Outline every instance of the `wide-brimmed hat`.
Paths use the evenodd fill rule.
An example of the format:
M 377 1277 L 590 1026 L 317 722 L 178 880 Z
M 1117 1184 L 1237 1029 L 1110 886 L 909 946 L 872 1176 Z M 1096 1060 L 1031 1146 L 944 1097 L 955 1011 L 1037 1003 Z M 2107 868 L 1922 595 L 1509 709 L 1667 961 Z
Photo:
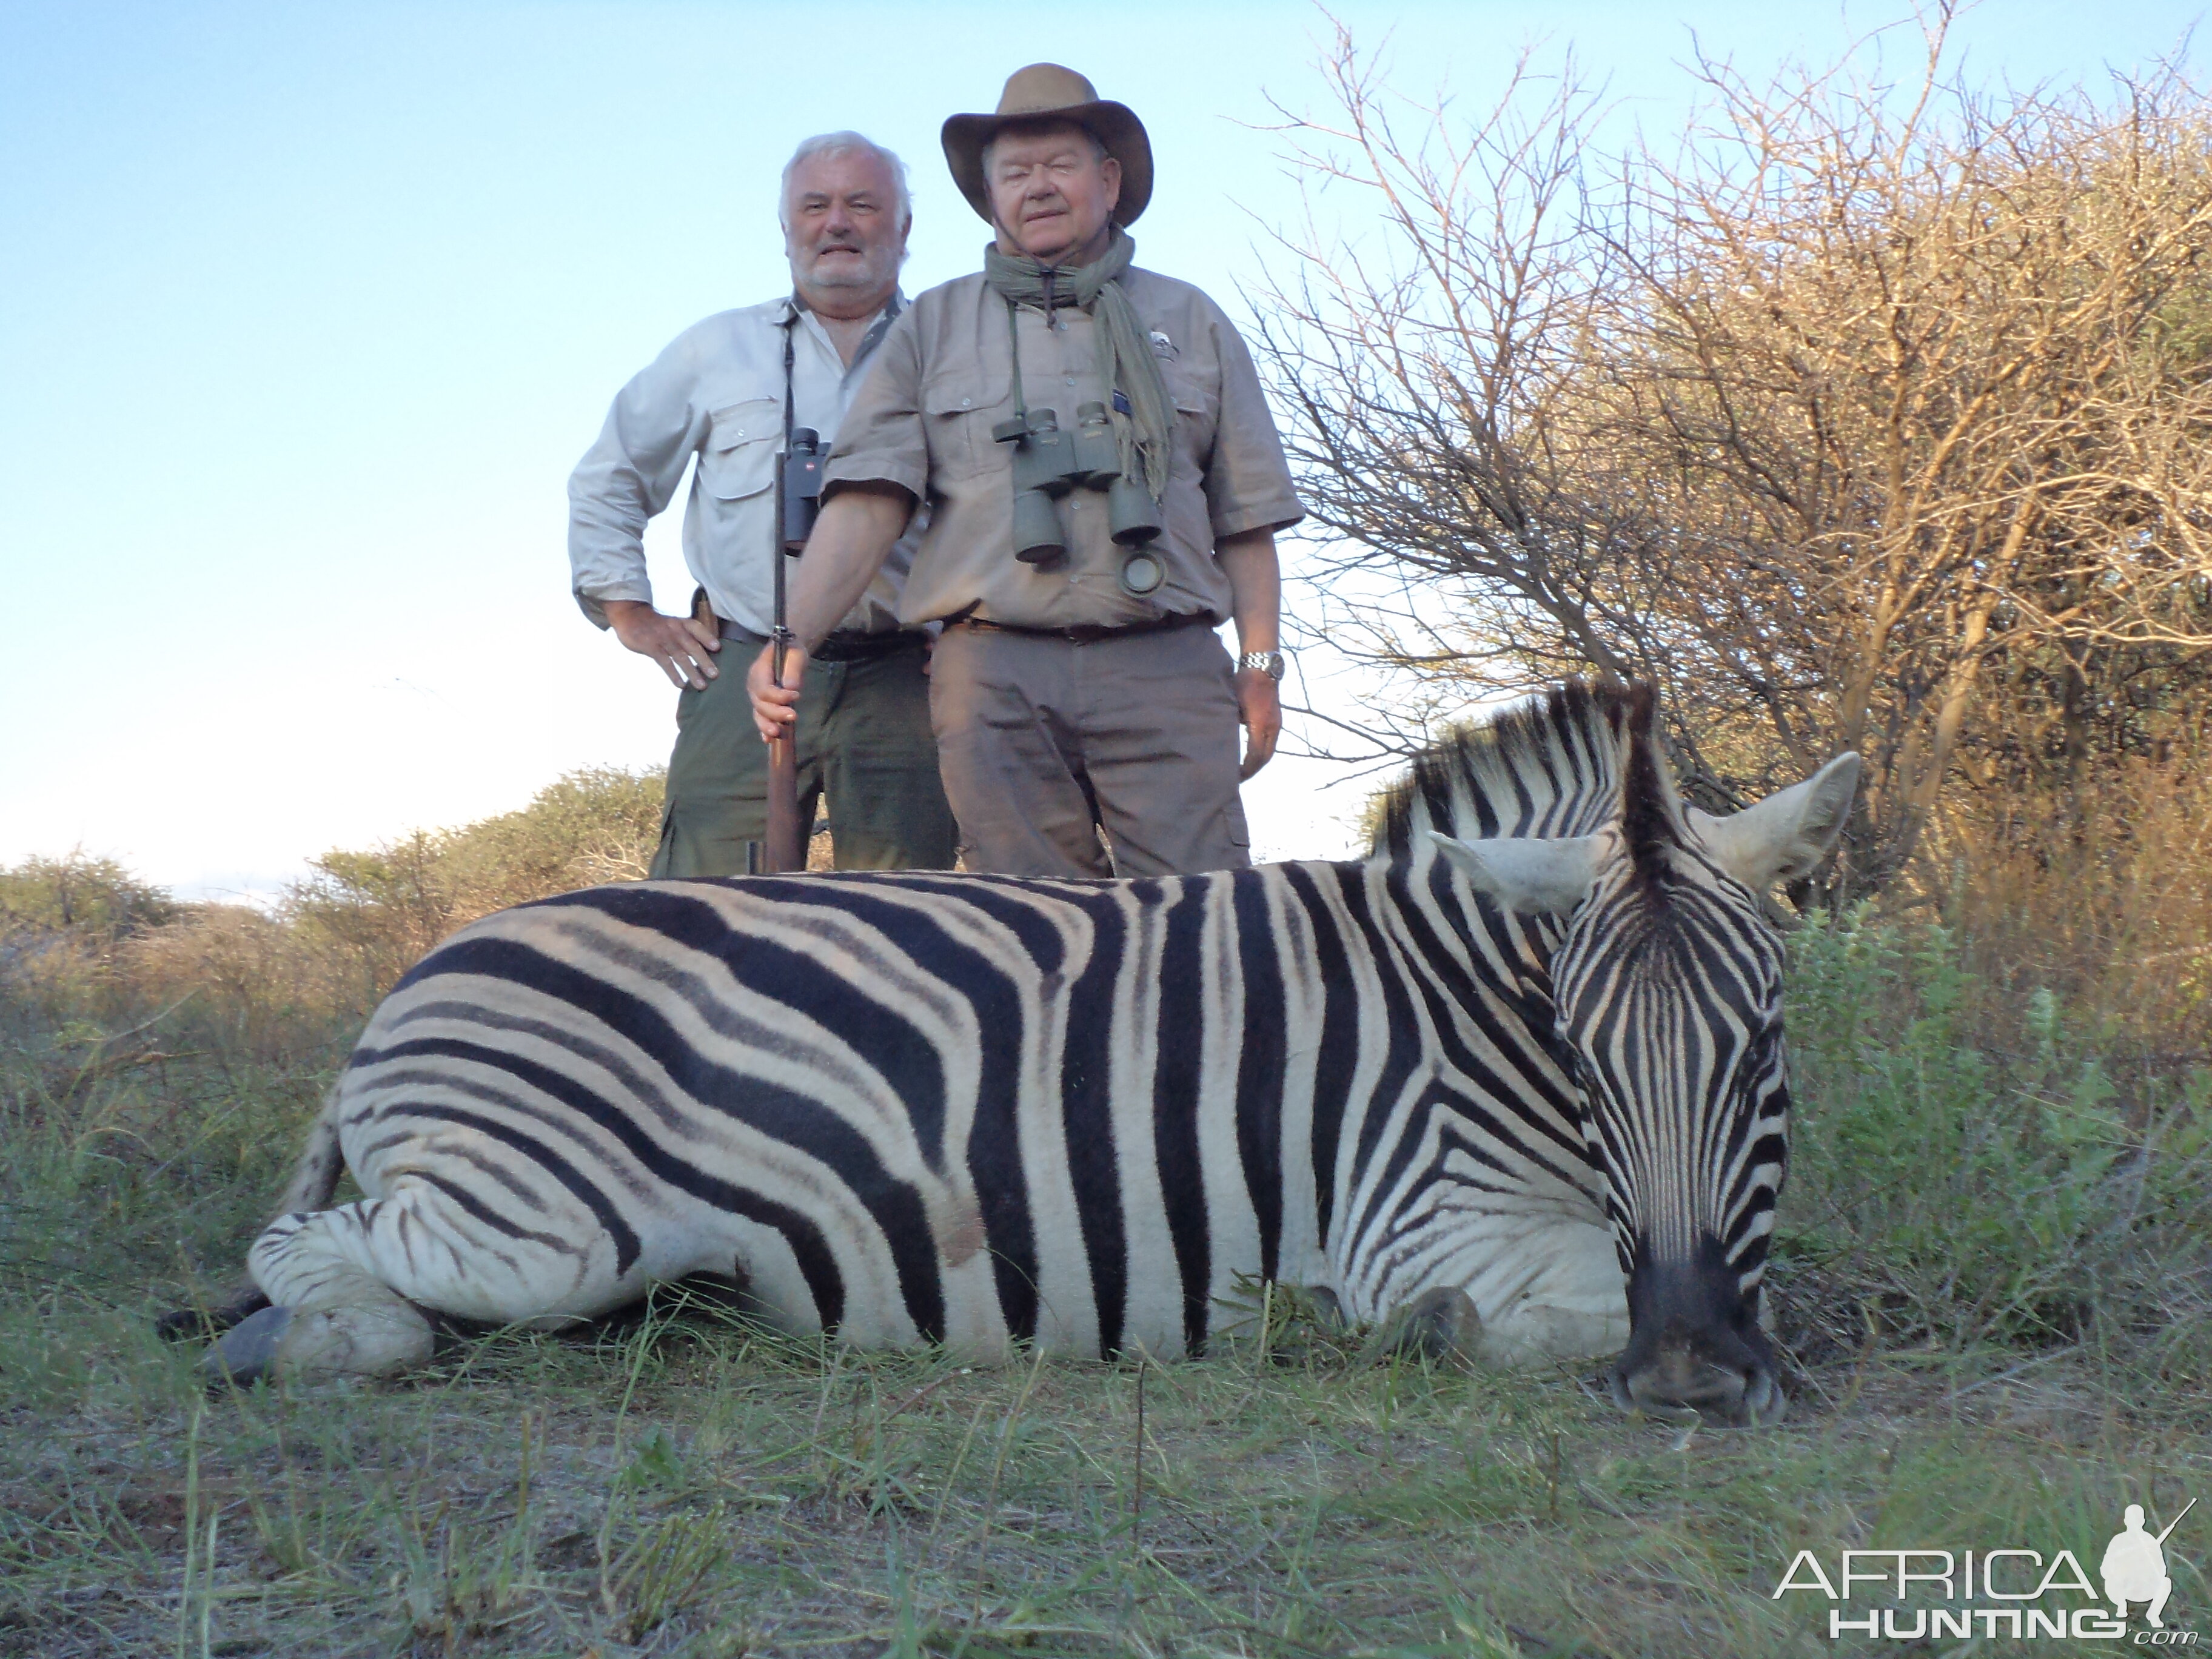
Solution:
M 1001 127 L 1018 122 L 1062 120 L 1077 123 L 1095 135 L 1121 167 L 1121 185 L 1113 222 L 1124 227 L 1134 222 L 1147 204 L 1152 186 L 1152 163 L 1147 133 L 1134 112 L 1121 103 L 1099 99 L 1091 82 L 1085 76 L 1058 64 L 1040 63 L 1019 70 L 1008 78 L 995 112 L 956 114 L 945 122 L 940 140 L 955 182 L 975 211 L 988 222 L 993 217 L 981 158 L 984 147 Z

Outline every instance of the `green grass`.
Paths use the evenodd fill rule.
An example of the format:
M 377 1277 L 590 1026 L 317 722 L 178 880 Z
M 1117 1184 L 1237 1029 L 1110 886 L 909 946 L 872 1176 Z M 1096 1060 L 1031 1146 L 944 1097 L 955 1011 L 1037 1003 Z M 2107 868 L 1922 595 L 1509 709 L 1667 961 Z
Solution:
M 2100 1550 L 2130 1500 L 2165 1516 L 2212 1485 L 2212 1415 L 2205 1397 L 2205 1096 L 2202 1080 L 2113 1084 L 2093 1039 L 2033 999 L 2010 1027 L 1940 936 L 1880 929 L 1861 917 L 1799 939 L 1800 1153 L 1777 1265 L 1785 1340 L 1801 1365 L 1785 1425 L 1728 1432 L 1621 1418 L 1584 1375 L 1502 1376 L 1372 1363 L 1280 1301 L 1212 1358 L 1171 1366 L 1043 1364 L 970 1370 L 936 1355 L 852 1356 L 775 1338 L 666 1297 L 642 1316 L 575 1338 L 511 1333 L 449 1347 L 428 1373 L 395 1385 L 203 1398 L 184 1352 L 149 1334 L 153 1313 L 228 1283 L 343 1045 L 342 1024 L 276 1032 L 195 1003 L 152 1025 L 113 978 L 0 978 L 0 1653 L 46 1656 L 929 1654 L 1765 1656 L 1832 1652 L 1822 1601 L 1770 1594 L 1796 1551 L 1923 1544 Z M 2212 1595 L 2184 1530 L 2172 1623 L 2212 1626 Z
M 2075 1376 L 1955 1399 L 1954 1382 L 1879 1363 L 1829 1372 L 1792 1424 L 1763 1433 L 1626 1422 L 1571 1376 L 1513 1378 L 1349 1364 L 1325 1345 L 1263 1363 L 1253 1351 L 1170 1368 L 1054 1364 L 969 1371 L 933 1356 L 828 1356 L 702 1317 L 652 1318 L 585 1342 L 514 1334 L 461 1348 L 405 1386 L 198 1401 L 180 1355 L 157 1348 L 137 1322 L 67 1304 L 41 1311 L 52 1334 L 36 1363 L 10 1369 L 8 1449 L 0 1457 L 0 1646 L 24 1653 L 972 1653 L 1782 1654 L 1824 1650 L 1812 1605 L 1768 1595 L 1796 1548 L 1964 1539 L 2061 1540 L 2088 1556 L 2131 1498 L 2159 1507 L 2202 1480 L 2212 1447 L 2192 1429 L 2143 1425 Z M 2203 1583 L 2185 1577 L 2179 1604 L 2203 1605 Z

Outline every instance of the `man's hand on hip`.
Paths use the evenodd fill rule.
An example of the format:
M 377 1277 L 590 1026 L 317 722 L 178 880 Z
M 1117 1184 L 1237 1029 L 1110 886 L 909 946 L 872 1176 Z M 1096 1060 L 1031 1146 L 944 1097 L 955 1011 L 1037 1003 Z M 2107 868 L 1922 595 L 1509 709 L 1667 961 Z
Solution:
M 716 629 L 692 617 L 670 616 L 657 612 L 649 604 L 641 601 L 605 600 L 601 605 L 613 632 L 626 648 L 653 659 L 678 689 L 703 690 L 708 682 L 720 676 L 711 655 L 721 647 Z
M 772 641 L 763 647 L 747 673 L 747 688 L 758 729 L 766 743 L 794 733 L 799 692 L 809 654 L 794 643 L 784 649 L 784 670 L 781 685 L 777 684 L 772 672 L 775 647 Z
M 1261 669 L 1242 669 L 1235 676 L 1241 720 L 1249 732 L 1239 779 L 1249 779 L 1272 759 L 1282 726 L 1279 682 Z

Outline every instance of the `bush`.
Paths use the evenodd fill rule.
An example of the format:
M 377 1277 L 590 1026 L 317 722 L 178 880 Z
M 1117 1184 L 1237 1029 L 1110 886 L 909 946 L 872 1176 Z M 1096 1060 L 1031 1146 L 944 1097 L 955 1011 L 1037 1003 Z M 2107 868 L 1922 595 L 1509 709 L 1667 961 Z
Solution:
M 1795 938 L 1789 1013 L 1796 1085 L 1793 1171 L 1777 1247 L 1777 1288 L 1793 1308 L 1801 1346 L 1923 1344 L 1954 1352 L 1981 1345 L 2076 1342 L 2202 1352 L 2212 1345 L 2212 1247 L 2202 1194 L 2212 1172 L 2212 1072 L 2199 1070 L 2175 1085 L 2150 1080 L 2129 1111 L 2093 1038 L 2070 1025 L 2057 994 L 2040 987 L 2011 1006 L 1966 969 L 1960 942 L 1942 927 L 1880 922 L 1864 906 L 1834 919 L 1814 917 Z
M 456 830 L 420 832 L 368 850 L 329 852 L 266 913 L 239 905 L 182 906 L 109 860 L 35 859 L 0 872 L 0 1030 L 46 1066 L 118 1068 L 185 1054 L 289 1076 L 330 1068 L 392 981 L 446 934 L 489 911 L 579 887 L 643 875 L 659 835 L 662 787 L 659 774 L 597 768 L 564 775 L 521 809 Z
M 182 906 L 108 860 L 36 859 L 0 872 L 0 1277 L 131 1293 L 192 1261 L 213 1262 L 225 1281 L 281 1184 L 298 1140 L 360 1027 L 392 980 L 447 932 L 491 909 L 587 884 L 642 874 L 659 831 L 660 779 L 605 769 L 568 774 L 521 809 L 459 830 L 418 834 L 367 852 L 331 852 L 269 913 L 236 905 Z
M 2014 1002 L 2045 988 L 2063 999 L 2068 1024 L 2092 1037 L 2111 1062 L 2124 1098 L 2132 1097 L 2136 1075 L 2160 1077 L 2169 1085 L 2212 1062 L 2212 740 L 2172 752 L 2164 763 L 2123 765 L 2058 797 L 1995 792 L 1942 838 L 1941 853 L 1949 887 L 1943 906 L 1968 945 L 1975 970 Z
M 572 772 L 538 793 L 526 807 L 455 830 L 419 832 L 367 851 L 334 850 L 311 862 L 314 874 L 289 891 L 281 911 L 303 937 L 351 961 L 360 984 L 376 995 L 441 939 L 477 917 L 537 898 L 608 882 L 642 878 L 659 841 L 663 801 L 663 775 L 600 768 Z
M 168 921 L 177 915 L 179 908 L 161 890 L 134 877 L 113 860 L 89 858 L 79 849 L 60 858 L 33 857 L 19 866 L 0 870 L 0 930 L 80 928 L 117 935 Z

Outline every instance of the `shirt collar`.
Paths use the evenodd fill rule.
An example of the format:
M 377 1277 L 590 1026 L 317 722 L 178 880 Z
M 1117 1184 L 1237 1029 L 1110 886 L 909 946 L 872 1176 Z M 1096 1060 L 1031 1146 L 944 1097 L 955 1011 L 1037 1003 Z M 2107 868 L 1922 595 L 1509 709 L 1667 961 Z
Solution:
M 869 337 L 876 337 L 878 330 L 886 328 L 907 306 L 908 299 L 902 289 L 895 289 L 893 294 L 871 325 Z M 811 311 L 795 294 L 782 296 L 774 319 L 778 325 L 789 325 Z
M 812 336 L 839 365 L 843 381 L 848 382 L 863 369 L 906 304 L 904 294 L 896 289 L 864 334 L 849 365 L 843 364 L 835 344 L 819 320 L 795 295 L 785 296 L 777 314 L 778 325 L 788 330 L 795 329 L 805 318 Z

